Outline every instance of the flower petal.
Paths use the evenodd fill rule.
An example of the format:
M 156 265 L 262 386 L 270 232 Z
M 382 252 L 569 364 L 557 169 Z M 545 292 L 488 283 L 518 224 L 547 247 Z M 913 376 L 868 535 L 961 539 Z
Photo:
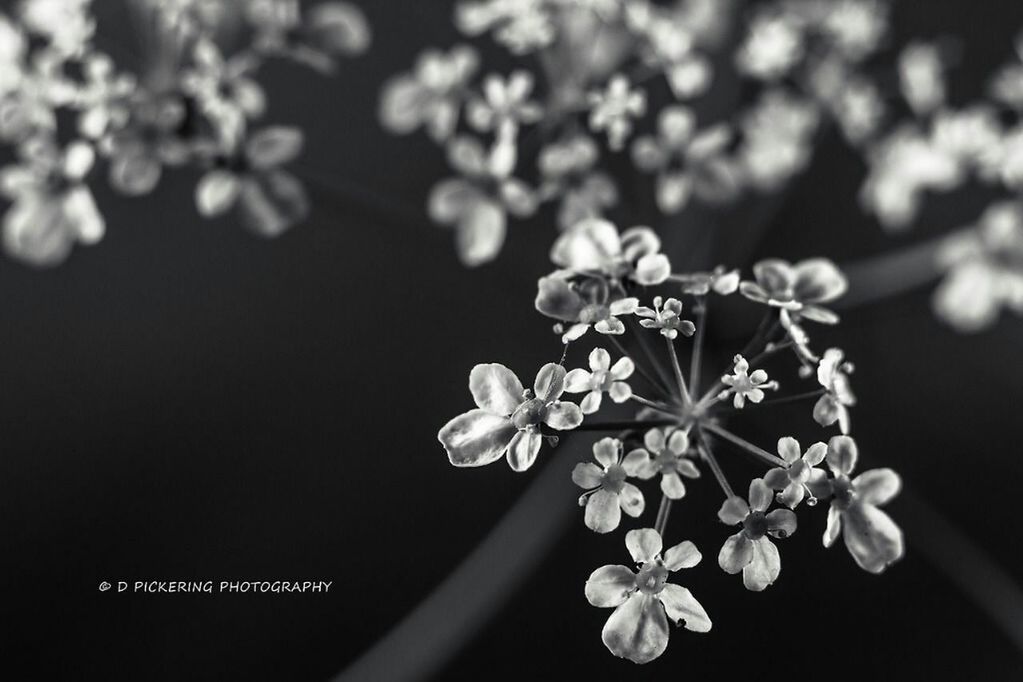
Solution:
M 821 258 L 816 258 L 803 261 L 795 265 L 793 269 L 795 276 L 794 290 L 796 299 L 805 303 L 819 303 L 831 301 L 841 296 L 848 289 L 848 283 L 845 277 L 832 261 Z
M 640 478 L 646 480 L 652 477 L 657 472 L 646 450 L 639 448 L 629 452 L 623 460 L 622 465 L 628 476 Z
M 826 548 L 832 546 L 840 534 L 842 527 L 842 513 L 833 502 L 829 509 L 826 528 L 823 537 L 823 544 Z
M 510 466 L 515 472 L 521 472 L 530 468 L 535 461 L 542 443 L 542 435 L 537 431 L 520 431 L 514 436 L 507 453 L 507 459 Z
M 650 528 L 644 529 L 635 529 L 628 532 L 625 540 L 628 551 L 636 563 L 642 563 L 652 560 L 655 556 L 659 554 L 663 546 L 661 537 L 657 531 Z
M 689 448 L 690 443 L 688 434 L 685 430 L 675 429 L 671 434 L 667 441 L 667 446 L 670 451 L 677 455 L 684 455 Z
M 636 592 L 623 604 L 618 606 L 606 623 L 602 631 L 602 641 L 613 654 L 640 664 L 649 662 L 660 656 L 666 649 L 669 635 L 667 617 L 659 599 L 651 595 Z
M 687 630 L 698 632 L 709 632 L 712 626 L 711 620 L 705 610 L 688 589 L 668 582 L 658 596 L 669 619 L 677 625 L 683 624 Z
M 580 403 L 581 410 L 584 415 L 593 414 L 599 410 L 602 400 L 602 393 L 598 390 L 594 390 L 587 394 Z
M 785 489 L 789 485 L 790 481 L 788 470 L 777 467 L 766 472 L 763 480 L 768 487 L 777 491 Z
M 667 472 L 662 475 L 660 486 L 662 493 L 670 499 L 675 500 L 682 499 L 686 493 L 686 487 L 677 472 Z
M 719 552 L 718 561 L 719 565 L 726 573 L 735 574 L 743 570 L 751 562 L 753 555 L 753 544 L 743 531 L 739 531 L 728 538 Z
M 612 400 L 616 403 L 622 403 L 630 399 L 632 395 L 632 390 L 630 385 L 622 381 L 616 381 L 611 384 L 608 393 Z
M 627 356 L 622 356 L 610 369 L 610 376 L 617 381 L 622 381 L 630 377 L 635 372 L 635 365 L 632 359 Z
M 669 260 L 665 254 L 648 254 L 639 259 L 636 265 L 635 278 L 638 283 L 647 286 L 652 286 L 660 284 L 666 281 L 671 273 L 671 265 Z
M 586 305 L 581 297 L 563 278 L 554 276 L 542 277 L 538 282 L 538 290 L 535 302 L 535 308 L 541 313 L 552 318 L 568 322 L 574 322 L 578 320 L 581 310 Z
M 852 482 L 860 499 L 863 503 L 878 506 L 885 504 L 897 495 L 901 488 L 901 480 L 897 473 L 888 468 L 868 470 L 857 476 Z
M 616 227 L 610 222 L 597 218 L 589 218 L 577 224 L 559 238 L 552 247 L 550 256 L 552 261 L 560 267 L 577 271 L 601 271 L 612 263 L 613 259 L 621 253 L 621 241 Z
M 771 490 L 765 483 L 763 479 L 758 478 L 751 480 L 749 491 L 749 500 L 750 506 L 753 510 L 762 512 L 767 510 L 773 499 L 773 494 Z
M 619 503 L 618 495 L 607 490 L 601 489 L 591 495 L 587 501 L 584 517 L 585 526 L 598 533 L 607 533 L 617 528 L 621 518 L 621 509 Z
M 625 513 L 635 518 L 641 515 L 645 508 L 645 500 L 643 495 L 638 486 L 625 482 L 619 494 L 619 504 Z
M 589 490 L 599 487 L 601 485 L 604 475 L 604 471 L 594 463 L 590 462 L 579 462 L 573 469 L 571 476 L 573 482 L 581 488 Z
M 546 401 L 557 400 L 564 392 L 567 373 L 565 369 L 562 365 L 555 363 L 547 363 L 540 369 L 535 378 L 534 387 L 535 396 Z
M 697 565 L 702 559 L 702 555 L 693 542 L 686 540 L 670 548 L 664 552 L 664 565 L 670 571 L 674 571 L 691 568 Z
M 753 551 L 752 561 L 743 569 L 743 584 L 749 591 L 762 591 L 777 579 L 781 570 L 779 553 L 776 547 L 770 539 L 765 537 L 752 541 Z
M 554 401 L 548 405 L 544 423 L 557 430 L 569 430 L 577 427 L 583 422 L 583 414 L 579 406 L 569 402 Z
M 594 443 L 592 449 L 594 457 L 599 464 L 606 468 L 618 463 L 622 445 L 618 439 L 610 437 L 605 437 Z
M 754 265 L 753 270 L 757 283 L 765 290 L 768 297 L 784 292 L 792 288 L 796 281 L 796 273 L 788 262 L 778 259 L 765 259 Z
M 579 367 L 568 372 L 565 378 L 565 392 L 576 394 L 591 391 L 591 374 L 586 370 Z
M 497 363 L 478 364 L 471 370 L 469 380 L 469 387 L 477 406 L 494 414 L 506 416 L 511 415 L 523 400 L 523 388 L 521 383 L 514 373 L 505 366 Z
M 777 450 L 782 459 L 791 464 L 800 458 L 801 454 L 801 450 L 799 442 L 793 437 L 787 436 L 778 440 Z
M 620 565 L 606 565 L 592 572 L 585 585 L 585 596 L 591 605 L 604 608 L 615 607 L 623 603 L 636 588 L 635 575 L 628 567 Z
M 658 454 L 664 451 L 665 445 L 665 438 L 664 433 L 660 428 L 655 428 L 647 431 L 644 436 L 644 444 L 650 453 Z
M 849 475 L 855 467 L 858 459 L 858 449 L 854 440 L 848 436 L 842 435 L 833 437 L 829 440 L 826 460 L 835 475 Z
M 749 505 L 740 497 L 734 496 L 725 500 L 718 512 L 718 516 L 721 521 L 727 525 L 736 525 L 743 522 L 748 515 L 750 510 Z
M 594 348 L 589 355 L 588 361 L 591 371 L 606 370 L 610 369 L 610 355 L 608 351 L 602 348 Z
M 481 409 L 475 409 L 451 419 L 438 433 L 438 438 L 444 447 L 452 464 L 461 467 L 473 467 L 488 464 L 500 458 L 518 432 L 510 419 L 496 415 Z
M 843 513 L 843 536 L 847 549 L 861 568 L 875 574 L 883 572 L 888 565 L 901 558 L 905 552 L 902 532 L 887 514 L 874 506 L 856 501 Z
M 766 517 L 769 533 L 775 537 L 782 538 L 788 537 L 796 532 L 797 526 L 797 518 L 794 512 L 787 509 L 777 509 L 766 515 Z

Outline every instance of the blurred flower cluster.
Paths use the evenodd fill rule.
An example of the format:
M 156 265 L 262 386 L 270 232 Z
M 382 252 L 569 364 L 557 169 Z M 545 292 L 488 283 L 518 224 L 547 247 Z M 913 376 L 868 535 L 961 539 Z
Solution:
M 427 209 L 434 221 L 454 228 L 459 257 L 472 267 L 496 258 L 504 243 L 510 218 L 525 219 L 550 205 L 561 231 L 590 216 L 622 219 L 635 214 L 637 196 L 623 197 L 622 186 L 636 187 L 635 177 L 648 177 L 653 204 L 667 218 L 695 203 L 723 206 L 755 193 L 778 192 L 810 163 L 817 141 L 836 129 L 867 166 L 858 201 L 886 230 L 899 231 L 913 224 L 926 197 L 977 181 L 1010 196 L 1018 210 L 1023 174 L 1023 33 L 1008 64 L 997 72 L 982 99 L 953 106 L 945 79 L 953 58 L 940 39 L 893 45 L 890 3 L 885 0 L 773 0 L 744 6 L 727 0 L 464 0 L 457 2 L 453 22 L 466 41 L 448 49 L 424 49 L 412 70 L 393 77 L 382 89 L 379 115 L 386 129 L 402 135 L 421 128 L 445 150 L 455 176 L 435 184 Z M 950 271 L 950 282 L 936 294 L 935 311 L 958 329 L 969 332 L 990 325 L 1002 307 L 1019 312 L 1018 298 L 1006 293 L 1006 277 L 990 278 L 990 270 L 957 267 L 941 257 L 931 264 L 936 276 Z M 488 54 L 485 38 L 508 51 L 513 65 L 507 75 L 487 67 L 481 55 Z M 733 100 L 731 107 L 706 106 L 724 97 Z M 1023 275 L 1013 260 L 1012 278 Z
M 644 664 L 666 651 L 670 622 L 697 633 L 711 630 L 709 613 L 687 588 L 669 581 L 673 572 L 699 564 L 702 555 L 693 542 L 684 539 L 665 550 L 670 510 L 687 497 L 687 487 L 712 479 L 724 495 L 716 516 L 721 525 L 717 565 L 727 574 L 741 574 L 745 589 L 761 592 L 779 579 L 782 564 L 776 543 L 797 532 L 797 508 L 810 515 L 821 502 L 828 502 L 823 545 L 829 548 L 840 536 L 857 566 L 878 574 L 903 555 L 903 534 L 881 507 L 899 492 L 899 476 L 887 468 L 858 471 L 858 447 L 851 435 L 850 407 L 857 403 L 849 382 L 853 367 L 838 347 L 819 352 L 811 340 L 814 325 L 836 325 L 840 318 L 827 307 L 847 290 L 847 279 L 831 261 L 819 257 L 794 263 L 772 258 L 755 264 L 752 279 L 742 280 L 739 271 L 676 273 L 652 229 L 638 225 L 621 232 L 605 219 L 586 217 L 559 236 L 550 253 L 557 270 L 538 281 L 535 309 L 556 322 L 554 331 L 562 345 L 560 361 L 543 364 L 529 389 L 510 368 L 496 363 L 476 365 L 469 374 L 469 389 L 476 407 L 451 419 L 437 435 L 454 467 L 478 467 L 504 459 L 516 473 L 531 468 L 543 450 L 568 432 L 606 432 L 592 444 L 592 460 L 578 463 L 572 473 L 585 526 L 596 533 L 611 533 L 637 518 L 624 540 L 635 567 L 614 563 L 596 569 L 585 584 L 585 596 L 593 606 L 614 609 L 601 635 L 611 653 Z M 708 308 L 742 303 L 762 309 L 762 322 L 744 345 L 734 348 L 705 347 Z M 750 427 L 749 415 L 772 409 L 777 440 L 762 447 L 741 434 Z M 720 461 L 751 458 L 756 466 L 734 488 Z M 815 428 L 821 437 L 805 447 L 791 434 Z M 708 382 L 701 382 L 721 356 L 730 358 Z M 712 519 L 713 510 L 695 508 L 687 517 Z M 743 464 L 728 465 L 733 475 Z
M 245 225 L 259 235 L 276 236 L 305 216 L 309 203 L 300 181 L 282 168 L 302 150 L 302 133 L 293 127 L 258 125 L 267 108 L 267 95 L 257 79 L 261 64 L 280 57 L 330 73 L 338 56 L 357 54 L 368 46 L 369 29 L 361 13 L 349 3 L 328 1 L 303 11 L 296 0 L 125 0 L 135 20 L 142 51 L 132 63 L 122 63 L 100 49 L 104 37 L 89 0 L 21 0 L 10 15 L 0 14 L 0 139 L 6 164 L 0 171 L 0 192 L 10 201 L 2 225 L 3 246 L 9 255 L 36 266 L 60 264 L 76 244 L 93 244 L 103 238 L 106 222 L 92 192 L 97 176 L 105 172 L 110 187 L 127 196 L 152 193 L 166 170 L 188 167 L 199 171 L 195 200 L 200 213 L 210 218 L 235 208 Z

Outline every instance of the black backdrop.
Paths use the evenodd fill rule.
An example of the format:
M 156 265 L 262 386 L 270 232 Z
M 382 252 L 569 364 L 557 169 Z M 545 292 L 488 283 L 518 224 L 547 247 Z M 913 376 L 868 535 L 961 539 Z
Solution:
M 302 125 L 310 141 L 299 170 L 318 177 L 311 220 L 275 242 L 253 239 L 229 220 L 200 222 L 190 204 L 194 177 L 171 176 L 150 199 L 128 200 L 100 191 L 110 234 L 54 271 L 37 272 L 8 261 L 0 265 L 0 409 L 2 432 L 0 513 L 4 524 L 4 609 L 6 679 L 173 680 L 325 680 L 380 637 L 464 557 L 539 472 L 513 476 L 504 466 L 468 472 L 451 469 L 434 437 L 439 424 L 468 405 L 466 374 L 474 362 L 500 360 L 526 375 L 556 351 L 547 324 L 529 306 L 552 231 L 542 219 L 513 229 L 501 262 L 470 273 L 457 265 L 449 236 L 417 214 L 430 183 L 443 172 L 441 155 L 421 138 L 391 139 L 375 123 L 377 88 L 383 78 L 408 66 L 421 46 L 454 42 L 448 2 L 365 3 L 376 36 L 372 51 L 329 80 L 280 65 L 268 71 L 272 121 Z M 675 632 L 667 655 L 643 669 L 610 657 L 598 637 L 608 613 L 586 605 L 581 585 L 592 568 L 623 558 L 622 535 L 599 539 L 576 522 L 490 624 L 473 633 L 441 679 L 649 678 L 682 675 L 714 679 L 824 676 L 829 679 L 1016 679 L 1023 667 L 1008 639 L 911 544 L 906 559 L 881 578 L 860 572 L 841 548 L 820 549 L 821 514 L 782 544 L 783 578 L 764 594 L 751 594 L 713 565 L 721 533 L 711 522 L 718 491 L 695 490 L 671 524 L 702 547 L 706 562 L 683 577 L 716 619 L 712 635 Z M 855 432 L 868 460 L 895 466 L 915 491 L 1021 580 L 1018 532 L 1020 327 L 1014 320 L 978 337 L 960 337 L 933 321 L 924 292 L 849 313 L 831 338 L 857 360 Z M 914 232 L 897 240 L 886 237 L 854 207 L 859 166 L 832 141 L 778 209 L 755 255 L 829 255 L 841 261 L 936 233 L 976 214 L 970 201 L 941 201 Z M 1008 56 L 1011 31 L 1022 18 L 1014 2 L 943 2 L 898 2 L 897 20 L 908 34 L 956 31 L 968 47 L 964 89 L 977 88 L 977 75 Z M 98 592 L 98 582 L 143 579 L 333 579 L 329 595 L 137 595 Z M 120 3 L 97 2 L 103 44 L 133 50 Z M 742 239 L 741 224 L 718 240 L 720 254 Z M 891 514 L 910 511 L 897 499 Z

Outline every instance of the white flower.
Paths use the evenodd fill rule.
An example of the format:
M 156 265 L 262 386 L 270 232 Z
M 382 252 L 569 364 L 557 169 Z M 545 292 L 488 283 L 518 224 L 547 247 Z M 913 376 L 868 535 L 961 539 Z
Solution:
M 818 109 L 809 103 L 786 94 L 784 90 L 772 89 L 766 92 L 742 121 L 743 140 L 737 154 L 747 181 L 758 189 L 769 191 L 776 189 L 796 173 L 803 169 L 810 159 L 812 137 L 816 131 L 819 117 Z
M 625 381 L 634 373 L 635 365 L 629 357 L 621 357 L 612 367 L 609 353 L 604 348 L 594 348 L 589 355 L 590 372 L 580 368 L 571 370 L 566 377 L 566 393 L 587 393 L 580 405 L 583 414 L 591 414 L 597 411 L 601 405 L 603 393 L 607 392 L 615 403 L 623 403 L 631 397 L 632 389 Z
M 939 317 L 961 332 L 978 332 L 994 324 L 1002 308 L 1023 315 L 1023 210 L 1017 202 L 999 202 L 989 206 L 981 218 L 977 229 L 962 240 L 948 245 L 940 257 L 949 272 L 934 294 L 933 307 Z
M 783 14 L 771 15 L 764 13 L 755 17 L 750 26 L 749 33 L 736 55 L 736 64 L 741 73 L 762 80 L 775 80 L 787 74 L 802 57 L 804 49 L 802 28 L 791 17 Z
M 105 222 L 85 181 L 86 176 L 93 166 L 95 155 L 93 148 L 83 141 L 74 141 L 61 151 L 50 139 L 36 138 L 25 143 L 20 150 L 24 159 L 21 164 L 5 167 L 0 175 L 0 191 L 14 202 L 3 217 L 3 246 L 10 255 L 35 266 L 50 266 L 62 262 L 69 254 L 74 243 L 95 244 L 105 234 Z
M 721 376 L 721 382 L 729 387 L 718 395 L 718 399 L 725 400 L 731 393 L 733 397 L 733 404 L 736 409 L 742 409 L 747 399 L 755 403 L 761 402 L 765 396 L 764 390 L 775 390 L 779 387 L 777 381 L 768 381 L 768 376 L 765 370 L 757 369 L 749 374 L 749 362 L 741 355 L 737 354 L 733 359 L 734 363 L 733 374 Z
M 636 309 L 636 315 L 641 318 L 640 323 L 644 328 L 659 329 L 661 334 L 669 339 L 675 339 L 680 331 L 684 336 L 692 336 L 696 329 L 692 321 L 681 319 L 682 309 L 682 304 L 680 300 L 674 298 L 670 298 L 664 301 L 661 296 L 656 296 L 653 300 L 654 308 L 640 307 Z
M 627 477 L 636 475 L 635 467 L 622 463 L 622 442 L 614 438 L 604 438 L 593 445 L 594 457 L 600 466 L 587 462 L 577 464 L 572 473 L 572 481 L 587 491 L 579 499 L 580 506 L 585 505 L 584 523 L 587 527 L 598 533 L 607 533 L 617 528 L 620 522 L 622 509 L 632 517 L 640 517 L 646 504 L 641 491 L 634 485 L 626 481 Z
M 740 284 L 740 291 L 745 298 L 781 309 L 781 322 L 788 328 L 790 322 L 803 318 L 826 324 L 835 324 L 838 320 L 838 315 L 819 304 L 831 302 L 844 294 L 848 287 L 847 280 L 840 270 L 829 259 L 815 258 L 792 264 L 780 259 L 765 259 L 755 264 L 753 269 L 756 282 L 744 281 Z
M 594 300 L 583 296 L 578 287 L 570 283 L 562 276 L 553 275 L 539 279 L 535 308 L 543 314 L 571 325 L 563 334 L 562 341 L 566 343 L 578 339 L 592 327 L 599 333 L 610 335 L 620 335 L 625 333 L 625 326 L 618 317 L 635 313 L 638 306 L 638 298 L 628 297 L 608 301 L 604 300 Z M 589 289 L 583 289 L 588 293 Z
M 764 477 L 765 484 L 772 489 L 779 492 L 776 497 L 777 501 L 794 510 L 803 500 L 807 491 L 807 484 L 815 472 L 824 473 L 813 468 L 823 462 L 827 452 L 827 445 L 822 442 L 813 443 L 802 455 L 799 442 L 793 437 L 784 437 L 778 440 L 777 451 L 787 465 L 769 470 Z M 818 501 L 811 495 L 807 503 L 813 506 Z
M 833 495 L 823 540 L 824 547 L 830 547 L 841 533 L 851 555 L 861 568 L 872 573 L 880 573 L 904 555 L 903 533 L 889 516 L 878 508 L 896 496 L 901 488 L 901 479 L 892 469 L 874 469 L 849 479 L 858 459 L 856 442 L 848 436 L 835 436 L 829 441 L 826 459 L 834 477 L 819 486 L 821 495 Z
M 533 123 L 539 120 L 543 113 L 540 105 L 529 99 L 534 83 L 532 73 L 518 69 L 505 79 L 493 73 L 484 79 L 482 87 L 484 98 L 469 99 L 466 112 L 468 122 L 479 131 L 502 130 L 506 135 L 516 130 L 519 125 Z
M 197 102 L 203 114 L 213 126 L 218 142 L 225 148 L 234 149 L 245 136 L 248 121 L 262 116 L 266 108 L 266 96 L 262 87 L 252 76 L 255 65 L 254 61 L 241 54 L 225 59 L 217 45 L 210 40 L 204 38 L 196 42 L 192 50 L 192 63 L 181 73 L 181 86 L 183 91 Z
M 645 481 L 661 473 L 660 487 L 663 494 L 668 498 L 674 500 L 682 499 L 686 494 L 686 488 L 681 476 L 692 479 L 699 478 L 701 473 L 687 456 L 690 448 L 688 433 L 681 429 L 654 429 L 648 430 L 644 436 L 644 448 L 638 448 L 629 452 L 625 459 L 626 468 L 634 475 Z
M 581 221 L 558 238 L 552 247 L 550 256 L 553 263 L 574 273 L 587 274 L 601 274 L 613 280 L 627 277 L 647 286 L 663 283 L 671 273 L 671 267 L 667 257 L 659 252 L 661 243 L 655 232 L 650 227 L 638 226 L 630 228 L 619 235 L 617 228 L 611 222 L 594 218 Z
M 379 108 L 379 115 L 383 126 L 393 133 L 407 134 L 423 126 L 432 139 L 438 142 L 444 142 L 453 134 L 457 126 L 461 104 L 468 82 L 478 67 L 479 58 L 475 50 L 468 46 L 461 45 L 453 48 L 446 54 L 434 49 L 426 50 L 420 54 L 413 72 L 395 76 L 383 86 Z
M 717 266 L 712 272 L 698 272 L 681 275 L 678 277 L 683 293 L 698 296 L 704 296 L 713 291 L 720 295 L 731 295 L 738 290 L 740 283 L 740 277 L 738 269 L 727 271 L 724 266 Z
M 271 126 L 255 132 L 246 142 L 231 164 L 212 169 L 200 178 L 195 193 L 198 210 L 205 217 L 216 217 L 235 207 L 240 211 L 243 224 L 257 235 L 275 238 L 306 217 L 309 210 L 309 201 L 303 186 L 296 177 L 279 167 L 295 158 L 301 151 L 303 139 L 300 129 L 281 126 Z
M 589 96 L 590 110 L 589 125 L 593 132 L 606 131 L 609 145 L 612 150 L 620 150 L 631 133 L 633 124 L 632 120 L 643 115 L 646 110 L 646 97 L 642 90 L 631 88 L 628 78 L 621 74 L 611 77 L 604 91 L 592 91 Z
M 730 498 L 724 502 L 718 513 L 721 522 L 730 525 L 742 525 L 743 529 L 729 537 L 721 548 L 718 558 L 719 566 L 730 575 L 742 571 L 744 587 L 752 591 L 761 591 L 777 580 L 781 569 L 778 551 L 770 537 L 784 538 L 794 533 L 797 525 L 795 513 L 786 509 L 778 509 L 766 514 L 772 500 L 772 492 L 762 478 L 751 481 L 749 492 L 749 504 L 738 496 Z
M 832 348 L 826 351 L 818 363 L 817 372 L 817 379 L 826 392 L 818 400 L 813 409 L 813 418 L 822 426 L 828 426 L 837 422 L 843 434 L 848 434 L 850 427 L 849 406 L 855 405 L 856 400 L 849 383 L 848 374 L 852 372 L 853 366 L 844 360 L 844 354 L 840 349 Z
M 918 116 L 933 112 L 945 102 L 945 87 L 943 77 L 943 66 L 939 50 L 936 45 L 914 41 L 901 50 L 898 61 L 900 84 L 903 97 Z
M 701 201 L 718 202 L 734 197 L 738 190 L 738 180 L 724 152 L 731 139 L 731 129 L 724 123 L 696 132 L 695 118 L 690 109 L 679 106 L 671 106 L 663 109 L 658 118 L 658 136 L 643 136 L 633 142 L 632 153 L 634 162 L 641 170 L 657 173 L 656 197 L 659 209 L 666 213 L 675 213 L 685 207 L 691 195 L 695 194 Z
M 428 213 L 433 220 L 443 225 L 453 225 L 456 229 L 456 244 L 459 257 L 466 266 L 474 267 L 493 260 L 503 247 L 507 226 L 507 213 L 524 219 L 535 212 L 538 201 L 534 191 L 522 181 L 510 175 L 515 163 L 517 155 L 514 138 L 499 136 L 488 152 L 478 141 L 467 137 L 457 137 L 449 144 L 449 157 L 452 164 L 464 177 L 446 179 L 434 185 L 428 200 Z
M 652 661 L 665 651 L 669 638 L 668 619 L 694 632 L 709 632 L 712 624 L 704 608 L 686 588 L 667 582 L 670 572 L 697 565 L 702 557 L 692 541 L 684 541 L 662 553 L 662 540 L 657 531 L 648 528 L 629 531 L 626 535 L 626 545 L 638 568 L 638 573 L 623 565 L 606 565 L 594 571 L 586 582 L 585 595 L 590 604 L 598 607 L 615 609 L 603 628 L 602 641 L 614 655 L 641 664 Z
M 456 6 L 455 23 L 460 31 L 470 36 L 476 36 L 488 31 L 494 31 L 494 39 L 515 54 L 522 55 L 550 45 L 555 37 L 555 28 L 546 3 L 542 0 L 464 0 Z
M 566 370 L 553 362 L 544 365 L 537 374 L 533 391 L 525 390 L 516 375 L 505 366 L 495 363 L 475 365 L 470 374 L 469 386 L 477 407 L 450 420 L 438 433 L 438 438 L 444 447 L 452 464 L 459 467 L 474 467 L 489 464 L 505 455 L 513 471 L 525 471 L 534 463 L 542 442 L 541 423 L 557 430 L 573 429 L 581 424 L 584 415 L 575 404 L 558 400 L 564 391 Z
M 599 153 L 592 138 L 579 134 L 545 146 L 538 155 L 538 163 L 543 180 L 540 191 L 544 199 L 559 198 L 558 227 L 565 231 L 588 218 L 602 218 L 604 210 L 618 203 L 618 193 L 614 182 L 607 174 L 594 169 Z

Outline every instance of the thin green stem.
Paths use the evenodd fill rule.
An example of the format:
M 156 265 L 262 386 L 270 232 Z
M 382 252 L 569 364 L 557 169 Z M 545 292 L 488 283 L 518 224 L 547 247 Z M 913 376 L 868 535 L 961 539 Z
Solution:
M 701 456 L 708 465 L 727 498 L 735 497 L 736 495 L 725 477 L 723 472 L 715 456 L 702 437 L 697 443 L 698 450 Z
M 683 405 L 688 406 L 692 404 L 692 400 L 689 393 L 678 359 L 673 340 L 665 336 L 669 356 Z
M 663 538 L 672 504 L 672 500 L 665 495 L 662 496 L 654 527 L 658 534 Z
M 700 426 L 710 432 L 741 447 L 758 458 L 773 466 L 787 467 L 787 463 L 779 457 L 770 453 L 729 431 L 714 424 L 709 423 L 705 423 Z
M 697 314 L 696 325 L 696 329 L 693 352 L 691 358 L 690 382 L 693 395 L 699 394 L 700 372 L 702 363 L 703 345 L 705 335 L 707 314 L 708 298 L 704 296 L 698 299 L 698 303 L 696 309 Z

